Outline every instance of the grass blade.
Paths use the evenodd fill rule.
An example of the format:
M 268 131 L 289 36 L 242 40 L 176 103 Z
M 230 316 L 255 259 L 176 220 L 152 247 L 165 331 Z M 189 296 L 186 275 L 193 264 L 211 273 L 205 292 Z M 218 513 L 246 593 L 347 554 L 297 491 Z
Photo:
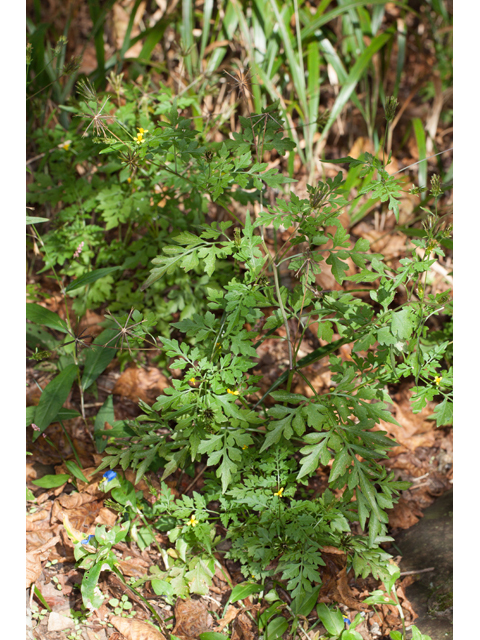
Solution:
M 427 155 L 426 150 L 426 141 L 425 130 L 422 121 L 418 118 L 414 118 L 412 121 L 418 149 L 419 159 L 421 161 L 418 165 L 418 182 L 420 187 L 425 188 L 427 185 L 427 172 L 428 168 L 425 159 Z M 422 193 L 422 199 L 426 198 L 426 193 Z
M 366 3 L 364 0 L 353 0 L 328 12 L 312 19 L 308 26 L 302 29 L 301 35 L 303 39 L 313 36 L 318 29 L 351 8 L 358 7 L 364 7 Z M 417 15 L 419 13 L 415 11 L 406 3 L 398 2 L 394 2 L 395 5 L 403 8 Z M 386 0 L 369 0 L 368 4 L 371 5 L 386 4 Z
M 349 99 L 375 53 L 392 37 L 392 33 L 384 33 L 373 38 L 370 44 L 365 50 L 350 71 L 346 80 L 334 104 L 328 121 L 322 133 L 322 139 L 324 139 L 333 123 L 339 115 Z

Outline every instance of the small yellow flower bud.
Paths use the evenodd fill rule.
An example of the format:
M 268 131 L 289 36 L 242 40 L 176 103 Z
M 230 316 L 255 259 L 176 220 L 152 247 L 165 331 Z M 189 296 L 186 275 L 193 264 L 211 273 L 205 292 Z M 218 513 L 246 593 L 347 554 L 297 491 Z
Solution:
M 274 493 L 274 496 L 277 496 L 281 498 L 284 490 L 283 486 L 282 488 L 279 489 L 279 491 Z
M 229 389 L 227 389 L 227 393 L 233 395 L 237 396 L 239 395 L 239 391 L 238 390 L 232 391 Z

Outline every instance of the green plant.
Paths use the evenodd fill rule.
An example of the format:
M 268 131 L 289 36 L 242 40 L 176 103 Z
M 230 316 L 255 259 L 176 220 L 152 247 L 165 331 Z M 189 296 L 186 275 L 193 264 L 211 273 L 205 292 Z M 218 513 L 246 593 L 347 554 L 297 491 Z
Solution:
M 125 593 L 119 601 L 117 598 L 111 598 L 107 603 L 113 608 L 115 615 L 126 617 L 135 617 L 135 611 L 130 611 L 132 608 L 132 604 L 129 600 L 127 595 Z
M 428 318 L 450 308 L 449 294 L 428 294 L 425 277 L 437 254 L 444 254 L 440 242 L 450 234 L 435 211 L 429 212 L 424 237 L 412 240 L 411 255 L 401 260 L 398 268 L 385 264 L 382 255 L 369 253 L 368 241 L 360 239 L 352 246 L 338 216 L 348 203 L 341 174 L 308 188 L 308 198 L 277 199 L 275 204 L 263 208 L 263 185 L 281 184 L 282 179 L 258 161 L 269 142 L 284 150 L 288 144 L 274 131 L 282 116 L 272 107 L 263 118 L 241 119 L 244 129 L 220 149 L 218 159 L 206 164 L 203 176 L 196 176 L 214 199 L 223 197 L 224 185 L 254 186 L 258 191 L 260 215 L 253 221 L 248 211 L 231 234 L 229 221 L 198 226 L 198 234 L 183 230 L 154 262 L 154 268 L 143 288 L 147 288 L 180 265 L 186 272 L 201 267 L 210 278 L 216 271 L 216 261 L 231 256 L 242 268 L 221 291 L 217 286 L 207 288 L 208 312 L 171 324 L 187 337 L 184 341 L 162 338 L 165 355 L 174 359 L 170 367 L 184 372 L 151 408 L 144 406 L 145 416 L 127 424 L 135 435 L 116 437 L 100 468 L 131 465 L 141 478 L 157 456 L 165 461 L 163 478 L 205 454 L 214 474 L 206 474 L 205 498 L 221 502 L 213 518 L 220 518 L 233 542 L 229 555 L 242 563 L 244 573 L 263 579 L 279 575 L 294 597 L 304 597 L 320 580 L 321 548 L 328 544 L 344 550 L 357 575 L 382 574 L 388 557 L 379 547 L 387 538 L 388 510 L 408 483 L 395 481 L 380 463 L 396 443 L 374 427 L 381 420 L 396 423 L 390 412 L 387 387 L 403 377 L 414 380 L 412 408 L 419 412 L 428 400 L 442 396 L 434 415 L 439 426 L 451 421 L 451 369 L 442 369 L 449 342 L 428 344 Z M 257 346 L 282 327 L 289 363 L 283 374 L 257 399 L 259 376 L 251 375 Z M 385 162 L 366 153 L 364 159 L 342 159 L 372 178 L 360 193 L 372 192 L 398 217 L 402 182 L 387 173 Z M 332 491 L 344 490 L 339 500 L 329 490 L 315 500 L 299 500 L 298 492 L 319 466 L 330 465 L 329 484 Z M 328 355 L 333 387 L 319 395 L 301 369 Z M 324 259 L 338 282 L 366 283 L 367 289 L 321 292 L 314 285 Z M 288 241 L 271 257 L 265 242 L 265 229 L 294 228 Z M 298 358 L 299 345 L 309 326 L 316 326 L 316 335 L 328 343 L 303 358 Z M 281 286 L 278 269 L 285 261 L 300 283 L 291 291 Z M 311 397 L 290 392 L 294 374 L 310 387 Z M 341 345 L 352 343 L 350 360 L 344 361 L 334 353 Z M 351 522 L 358 522 L 368 536 L 350 535 Z M 436 203 L 440 195 L 440 186 L 434 177 L 430 192 Z M 357 266 L 357 274 L 346 276 L 349 259 Z M 156 148 L 159 131 L 152 134 L 152 148 Z M 370 300 L 352 295 L 357 292 L 369 294 Z M 393 304 L 402 286 L 401 303 Z
M 55 217 L 56 228 L 40 236 L 36 227 L 47 219 L 28 216 L 32 237 L 65 297 L 73 296 L 76 313 L 112 299 L 112 285 L 127 292 L 116 300 L 125 315 L 106 318 L 107 328 L 94 340 L 75 329 L 66 306 L 66 321 L 34 302 L 27 306 L 27 336 L 33 359 L 41 364 L 47 351 L 56 374 L 26 418 L 36 426 L 34 440 L 53 423 L 78 414 L 62 407 L 76 380 L 79 387 L 83 417 L 84 396 L 118 351 L 137 353 L 146 340 L 157 349 L 156 329 L 162 331 L 162 359 L 181 372 L 152 408 L 142 403 L 143 415 L 132 421 L 113 421 L 113 401 L 108 398 L 96 419 L 94 435 L 98 449 L 107 453 L 99 469 L 134 467 L 137 481 L 150 470 L 163 469 L 162 479 L 204 458 L 206 466 L 204 492 L 174 500 L 165 484 L 152 507 L 141 503 L 132 484 L 109 471 L 104 486 L 125 521 L 108 532 L 101 526 L 86 544 L 75 538 L 75 556 L 86 573 L 81 587 L 85 605 L 92 609 L 104 602 L 96 582 L 105 567 L 121 576 L 113 547 L 129 534 L 142 549 L 156 541 L 154 530 L 167 531 L 171 549 L 160 549 L 164 566 L 150 571 L 153 589 L 172 603 L 173 597 L 207 593 L 215 568 L 216 527 L 220 522 L 232 544 L 227 555 L 241 563 L 243 573 L 264 584 L 266 579 L 279 580 L 292 595 L 292 620 L 321 583 L 322 547 L 340 548 L 356 575 L 384 577 L 389 557 L 379 546 L 387 540 L 388 511 L 408 484 L 396 481 L 382 464 L 396 443 L 377 427 L 381 420 L 394 423 L 388 387 L 405 378 L 413 383 L 412 407 L 415 412 L 440 396 L 434 415 L 438 426 L 452 422 L 451 340 L 448 332 L 432 335 L 428 321 L 433 315 L 451 314 L 450 293 L 432 294 L 427 274 L 451 234 L 437 208 L 443 187 L 434 176 L 428 195 L 435 201 L 433 210 L 424 205 L 424 226 L 397 267 L 389 263 L 361 237 L 353 245 L 338 216 L 352 203 L 342 173 L 307 187 L 307 197 L 267 199 L 268 191 L 295 182 L 264 163 L 264 151 L 286 154 L 295 144 L 282 134 L 283 119 L 277 103 L 240 119 L 241 131 L 221 143 L 208 143 L 204 132 L 192 130 L 192 121 L 179 114 L 179 102 L 162 93 L 154 107 L 156 118 L 141 106 L 135 89 L 125 88 L 127 103 L 113 112 L 87 82 L 73 110 L 84 119 L 85 139 L 76 132 L 75 150 L 93 168 L 95 148 L 106 159 L 100 170 L 107 180 L 84 180 L 82 197 Z M 365 153 L 361 159 L 342 158 L 364 181 L 357 195 L 369 195 L 398 218 L 402 181 L 386 171 L 390 159 Z M 59 203 L 67 190 L 79 189 L 71 163 L 68 173 L 58 149 L 60 133 L 54 131 L 43 164 L 55 177 L 32 191 L 39 202 Z M 270 387 L 255 371 L 258 347 L 272 336 L 285 342 L 285 367 Z M 178 291 L 193 275 L 202 296 L 171 323 L 176 336 L 171 338 L 167 321 L 158 322 L 158 313 L 172 310 L 165 301 L 174 286 Z M 329 358 L 332 386 L 322 392 L 312 386 L 305 368 L 321 358 Z M 268 636 L 278 634 L 286 625 L 281 603 L 274 601 L 261 623 Z M 354 284 L 338 291 L 319 291 L 315 278 L 327 264 L 339 285 Z M 146 198 L 159 181 L 169 195 L 168 216 L 156 216 L 157 201 Z M 308 483 L 320 466 L 328 473 L 329 489 L 311 499 Z M 101 211 L 105 231 L 115 233 L 115 243 L 101 237 L 104 228 L 86 222 L 95 206 Z M 325 343 L 300 358 L 301 343 L 308 334 Z M 43 481 L 61 483 L 82 473 L 79 465 L 67 460 L 68 474 Z M 282 284 L 280 265 L 286 265 L 296 283 L 292 289 Z M 226 211 L 222 219 L 208 220 L 209 201 Z M 135 268 L 138 287 L 135 291 L 121 282 Z M 387 123 L 394 116 L 395 101 L 387 101 Z M 350 356 L 344 361 L 337 350 L 351 344 Z M 301 381 L 310 391 L 292 392 L 295 381 Z M 147 277 L 147 259 L 159 251 L 151 271 Z M 279 230 L 289 229 L 287 240 L 279 247 Z M 275 241 L 273 256 L 267 243 L 268 235 Z M 71 222 L 78 222 L 78 235 L 72 235 Z M 43 327 L 64 335 L 64 343 Z M 102 429 L 108 415 L 114 429 Z M 157 242 L 146 250 L 145 245 L 151 236 Z
M 31 608 L 31 612 L 32 618 L 37 624 L 37 625 L 41 623 L 41 622 L 45 617 L 48 612 L 48 610 L 44 608 L 40 609 L 36 603 L 32 603 Z

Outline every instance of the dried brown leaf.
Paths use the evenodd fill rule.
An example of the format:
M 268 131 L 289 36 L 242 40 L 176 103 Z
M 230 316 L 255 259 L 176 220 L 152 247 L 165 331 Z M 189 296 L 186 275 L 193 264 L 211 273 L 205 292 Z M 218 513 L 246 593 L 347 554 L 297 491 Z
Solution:
M 47 559 L 49 555 L 48 550 L 60 541 L 59 536 L 55 536 L 40 547 L 26 554 L 26 588 L 28 589 L 32 583 L 36 582 L 40 576 L 42 571 L 41 562 Z
M 124 396 L 128 398 L 136 404 L 140 399 L 152 405 L 164 389 L 169 386 L 168 380 L 161 372 L 154 368 L 141 369 L 132 367 L 125 370 L 118 379 L 112 393 Z
M 186 600 L 177 599 L 175 607 L 175 617 L 176 623 L 172 633 L 177 636 L 183 639 L 192 638 L 198 638 L 199 634 L 204 632 L 211 631 L 214 623 L 212 616 L 208 612 L 207 608 L 202 601 L 190 599 Z
M 399 501 L 395 504 L 393 509 L 387 511 L 389 519 L 389 526 L 393 528 L 407 529 L 416 524 L 423 515 L 422 511 L 417 508 L 414 503 L 406 501 L 404 497 L 400 497 Z
M 113 527 L 119 514 L 105 507 L 101 508 L 96 518 L 95 519 L 95 523 L 101 525 L 105 525 L 109 527 Z
M 216 632 L 220 632 L 229 624 L 234 620 L 241 611 L 241 609 L 237 609 L 234 605 L 229 605 L 226 613 L 224 617 L 218 622 L 218 626 L 214 628 Z
M 135 620 L 122 618 L 121 616 L 111 616 L 110 621 L 121 634 L 128 640 L 166 640 L 163 634 L 152 626 L 146 623 Z
M 73 509 L 95 501 L 95 496 L 87 493 L 73 493 L 69 495 L 61 495 L 58 499 L 59 504 L 66 509 Z
M 147 562 L 140 558 L 133 558 L 130 560 L 121 560 L 117 562 L 123 574 L 127 576 L 132 577 L 140 578 L 146 574 L 150 565 Z

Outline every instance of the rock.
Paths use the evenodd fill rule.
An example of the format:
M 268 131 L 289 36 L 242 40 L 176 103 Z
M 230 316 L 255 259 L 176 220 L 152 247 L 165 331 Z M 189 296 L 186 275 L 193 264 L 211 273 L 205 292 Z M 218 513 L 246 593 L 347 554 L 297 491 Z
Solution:
M 66 629 L 72 629 L 75 627 L 74 620 L 59 613 L 52 611 L 49 616 L 48 623 L 48 631 L 60 631 Z

